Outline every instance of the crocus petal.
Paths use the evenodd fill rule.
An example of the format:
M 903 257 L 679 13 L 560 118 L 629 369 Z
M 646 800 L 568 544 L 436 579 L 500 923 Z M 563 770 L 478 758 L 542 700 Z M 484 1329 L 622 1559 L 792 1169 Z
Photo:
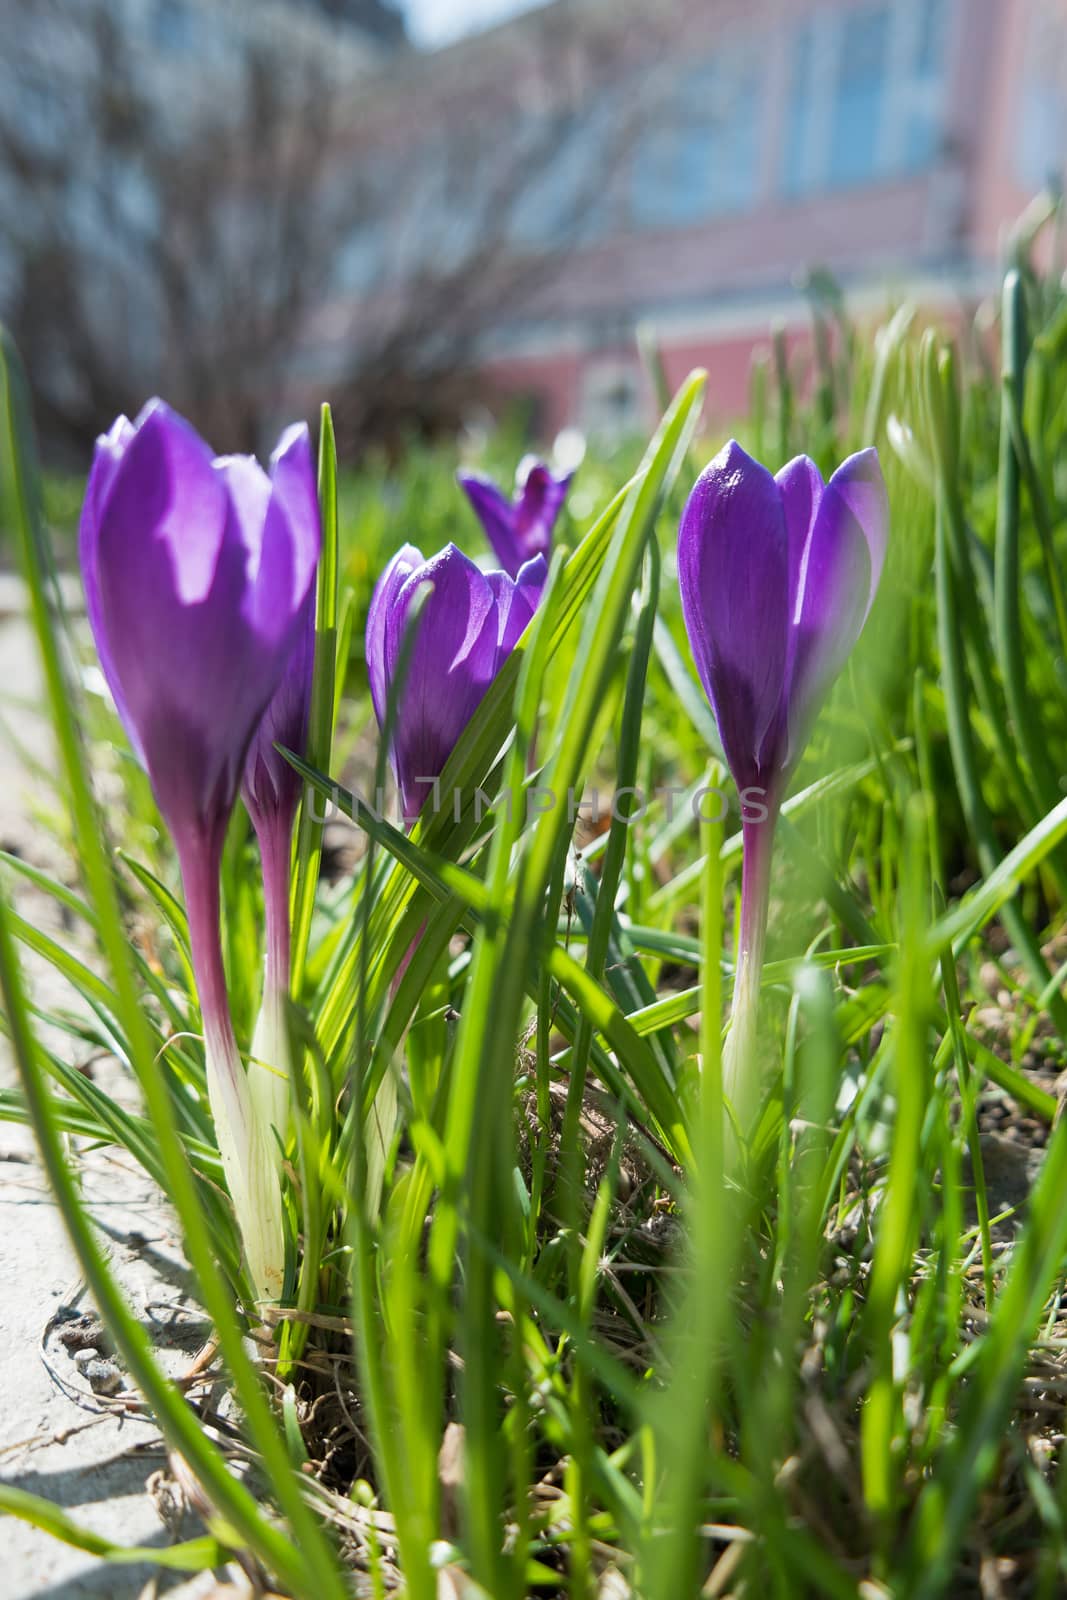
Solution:
M 134 436 L 134 428 L 128 418 L 120 416 L 109 431 L 97 439 L 79 524 L 79 560 L 82 574 L 87 616 L 96 639 L 102 669 L 121 719 L 138 755 L 142 755 L 125 703 L 103 624 L 98 574 L 98 538 L 100 506 L 105 499 L 126 449 Z
M 295 554 L 293 600 L 298 606 L 316 574 L 321 548 L 321 531 L 316 472 L 307 423 L 297 423 L 289 426 L 283 433 L 271 457 L 270 470 L 273 502 L 283 511 L 292 534 Z
M 840 497 L 862 531 L 867 542 L 870 559 L 870 582 L 863 620 L 870 612 L 883 570 L 888 540 L 889 516 L 888 497 L 877 451 L 870 447 L 847 458 L 829 479 L 826 492 L 832 497 Z
M 366 662 L 373 706 L 380 728 L 385 726 L 389 681 L 386 663 L 386 635 L 388 619 L 395 609 L 400 594 L 407 580 L 415 570 L 424 564 L 421 552 L 412 545 L 405 545 L 393 557 L 378 580 L 369 605 L 366 632 Z
M 134 424 L 134 432 L 114 473 L 109 491 L 100 504 L 99 514 L 105 524 L 113 517 L 121 521 L 127 534 L 132 533 L 136 514 L 130 501 L 139 501 L 139 523 L 143 533 L 135 542 L 162 545 L 170 559 L 173 576 L 172 590 L 180 603 L 191 606 L 203 601 L 216 582 L 227 530 L 227 495 L 218 482 L 211 451 L 189 423 L 158 398 L 145 407 Z
M 467 495 L 502 569 L 512 577 L 516 575 L 524 559 L 523 549 L 516 533 L 514 511 L 511 503 L 495 483 L 483 474 L 457 474 L 457 480 Z
M 278 817 L 290 829 L 300 794 L 301 779 L 276 746 L 280 745 L 302 756 L 306 749 L 315 654 L 315 591 L 309 588 L 297 628 L 296 640 L 281 680 L 260 721 L 246 757 L 242 786 L 243 799 L 258 829 L 270 818 Z
M 258 569 L 261 554 L 264 527 L 271 496 L 271 482 L 256 459 L 245 455 L 217 457 L 213 463 L 215 471 L 223 478 L 230 502 L 235 531 L 247 553 L 246 571 L 253 573 Z
M 539 603 L 547 576 L 547 568 L 544 557 L 540 555 L 523 564 L 514 582 L 503 573 L 491 573 L 487 575 L 496 597 L 498 610 L 498 667 L 512 651 L 531 619 Z
M 302 607 L 316 571 L 321 545 L 321 532 L 314 469 L 306 425 L 290 428 L 272 458 L 270 488 L 258 551 L 253 549 L 246 613 L 254 629 L 270 648 L 281 647 L 287 657 L 295 637 L 294 622 Z
M 171 775 L 178 762 L 184 764 L 187 776 L 176 780 L 191 814 L 196 816 L 220 777 L 218 763 L 208 757 L 204 723 L 219 710 L 216 692 L 225 693 L 228 641 L 242 593 L 244 564 L 240 549 L 227 546 L 225 536 L 231 513 L 224 481 L 213 469 L 210 453 L 191 429 L 164 406 L 147 408 L 113 473 L 107 492 L 97 503 L 95 590 L 97 615 L 92 620 L 102 664 L 135 745 L 145 761 L 164 809 L 179 803 Z M 222 750 L 230 733 L 223 720 L 213 746 Z M 211 709 L 204 707 L 210 689 Z
M 539 554 L 548 556 L 553 531 L 567 494 L 573 474 L 555 477 L 544 463 L 534 458 L 527 458 L 520 466 L 515 511 L 515 528 L 525 561 Z
M 808 456 L 799 456 L 786 465 L 776 476 L 785 518 L 789 559 L 789 614 L 795 621 L 801 571 L 813 523 L 825 489 L 821 474 L 813 461 Z
M 888 522 L 888 503 L 876 451 L 872 449 L 848 458 L 829 480 L 817 510 L 802 557 L 794 613 L 790 671 L 787 692 L 789 711 L 789 761 L 796 759 L 821 703 L 856 642 L 872 603 L 884 559 Z
M 228 484 L 248 555 L 249 585 L 244 609 L 258 650 L 277 652 L 285 663 L 281 679 L 259 722 L 245 764 L 246 801 L 257 825 L 275 816 L 284 832 L 290 828 L 300 793 L 300 779 L 275 746 L 280 744 L 302 755 L 305 750 L 314 665 L 315 577 L 321 546 L 321 529 L 315 472 L 307 424 L 294 424 L 285 431 L 271 458 L 270 479 L 253 460 L 242 473 L 229 473 Z
M 778 487 L 770 473 L 731 441 L 699 477 L 683 514 L 678 543 L 678 571 L 683 613 L 698 671 L 716 717 L 723 747 L 739 790 L 758 785 L 775 765 L 788 644 L 788 550 L 785 517 Z

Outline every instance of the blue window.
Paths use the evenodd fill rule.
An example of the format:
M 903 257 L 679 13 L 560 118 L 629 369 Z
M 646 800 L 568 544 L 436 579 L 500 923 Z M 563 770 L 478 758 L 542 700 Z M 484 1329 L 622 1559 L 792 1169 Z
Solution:
M 1018 85 L 1015 113 L 1014 170 L 1022 185 L 1035 190 L 1047 185 L 1055 188 L 1062 185 L 1067 161 L 1067 14 L 1060 5 L 1033 6 L 1026 24 L 1024 67 Z
M 943 69 L 945 47 L 946 17 L 946 0 L 919 0 L 919 13 L 918 36 L 914 65 L 916 73 L 922 77 L 938 77 Z
M 949 0 L 895 0 L 891 3 L 865 4 L 836 11 L 825 8 L 794 32 L 790 54 L 790 85 L 780 163 L 780 182 L 783 193 L 793 196 L 838 187 L 865 184 L 927 167 L 937 158 L 941 146 Z
M 782 168 L 782 186 L 786 194 L 793 196 L 800 195 L 811 186 L 816 163 L 815 138 L 815 97 L 813 93 L 813 70 L 816 52 L 814 26 L 807 24 L 798 28 L 791 53 L 791 86 L 786 116 Z
M 153 22 L 154 41 L 161 50 L 178 53 L 190 50 L 194 43 L 194 21 L 184 0 L 156 0 Z
M 681 225 L 748 208 L 755 202 L 759 173 L 759 130 L 762 124 L 761 90 L 763 81 L 758 60 L 751 51 L 733 50 L 680 77 L 650 119 L 650 126 L 639 139 L 632 164 L 631 201 L 635 221 L 648 226 Z
M 528 161 L 526 174 L 517 173 L 514 191 L 508 198 L 511 236 L 521 245 L 547 248 L 565 243 L 588 241 L 604 230 L 610 208 L 610 182 L 621 136 L 614 106 L 605 98 L 583 109 L 556 129 L 548 122 L 531 122 L 526 135 Z
M 888 6 L 850 13 L 844 20 L 840 43 L 840 55 L 830 122 L 828 181 L 834 186 L 868 182 L 877 175 L 887 98 L 890 19 Z
M 901 160 L 905 171 L 918 171 L 928 166 L 939 154 L 942 136 L 942 92 L 946 70 L 948 9 L 946 0 L 918 0 L 917 28 L 914 36 L 914 54 L 906 87 L 907 104 L 904 110 L 906 128 Z

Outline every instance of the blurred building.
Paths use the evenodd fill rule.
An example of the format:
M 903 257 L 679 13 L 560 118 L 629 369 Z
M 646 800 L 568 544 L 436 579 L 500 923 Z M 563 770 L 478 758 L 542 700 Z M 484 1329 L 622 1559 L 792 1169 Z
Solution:
M 643 430 L 656 409 L 635 346 L 639 328 L 657 345 L 672 383 L 696 362 L 710 368 L 710 410 L 724 421 L 744 407 L 754 351 L 777 322 L 797 352 L 812 326 L 804 276 L 826 304 L 840 291 L 853 318 L 873 319 L 904 297 L 959 325 L 995 283 L 1002 233 L 1044 183 L 1062 180 L 1067 139 L 1067 0 L 558 0 L 441 51 L 406 49 L 400 4 L 386 0 L 0 0 L 0 303 L 31 368 L 43 432 L 78 451 L 116 413 L 161 390 L 218 440 L 243 449 L 264 440 L 278 420 L 330 396 L 349 444 L 452 429 L 479 399 L 527 401 L 533 430 L 548 436 L 568 422 L 606 436 Z
M 379 170 L 387 201 L 377 218 L 360 221 L 339 260 L 333 295 L 310 332 L 309 369 L 327 372 L 331 357 L 397 297 L 398 285 L 464 256 L 464 230 L 486 228 L 479 206 L 508 152 L 537 151 L 514 162 L 501 249 L 477 268 L 502 289 L 487 299 L 476 342 L 478 364 L 500 394 L 531 397 L 541 433 L 571 422 L 608 434 L 643 426 L 652 410 L 633 340 L 640 325 L 656 340 L 672 380 L 697 361 L 710 368 L 712 408 L 723 417 L 743 407 L 754 349 L 778 320 L 797 344 L 811 323 L 798 278 L 817 267 L 841 286 L 852 314 L 875 316 L 902 296 L 958 319 L 993 285 L 1002 232 L 1044 183 L 1062 180 L 1067 145 L 1067 0 L 661 0 L 559 0 L 497 29 L 426 57 L 407 57 L 387 68 L 358 110 L 360 171 Z M 468 188 L 448 186 L 448 151 L 465 142 Z M 391 151 L 424 152 L 410 167 L 418 179 L 398 183 Z M 509 271 L 522 292 L 505 291 Z M 536 149 L 539 127 L 550 147 Z

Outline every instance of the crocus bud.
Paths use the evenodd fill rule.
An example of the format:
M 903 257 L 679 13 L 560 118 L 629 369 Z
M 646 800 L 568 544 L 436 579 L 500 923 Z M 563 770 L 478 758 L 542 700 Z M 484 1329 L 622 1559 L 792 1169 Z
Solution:
M 458 481 L 470 500 L 502 569 L 515 579 L 524 564 L 540 555 L 547 563 L 551 550 L 553 531 L 573 477 L 572 471 L 556 477 L 543 461 L 527 455 L 517 469 L 515 491 L 511 501 L 492 480 L 481 474 L 458 474 Z
M 752 1050 L 767 917 L 771 857 L 775 825 L 788 780 L 799 761 L 818 710 L 858 638 L 874 598 L 884 562 L 888 528 L 888 502 L 876 451 L 870 448 L 848 458 L 825 484 L 812 460 L 798 457 L 775 477 L 731 441 L 701 475 L 686 505 L 679 533 L 678 568 L 683 614 L 697 669 L 715 715 L 725 755 L 742 800 L 749 791 L 751 820 L 742 812 L 744 855 L 738 958 L 731 1031 L 724 1058 L 724 1084 L 743 1126 L 752 1112 L 753 1078 L 744 1065 Z
M 80 555 L 89 618 L 102 667 L 134 749 L 145 764 L 161 814 L 175 841 L 185 890 L 192 954 L 204 1024 L 208 1089 L 223 1164 L 254 1284 L 261 1295 L 276 1299 L 282 1288 L 284 1241 L 280 1186 L 266 1131 L 257 1115 L 235 1041 L 225 985 L 219 930 L 219 866 L 222 848 L 252 734 L 279 684 L 297 639 L 318 561 L 320 531 L 308 429 L 299 425 L 285 432 L 272 459 L 270 478 L 250 457 L 214 457 L 190 425 L 156 399 L 131 423 L 123 417 L 98 441 L 81 518 Z
M 455 746 L 503 662 L 511 652 L 535 611 L 546 577 L 545 561 L 539 556 L 523 565 L 514 580 L 503 572 L 484 573 L 452 544 L 426 562 L 413 546 L 404 546 L 387 566 L 374 591 L 368 613 L 366 654 L 372 699 L 379 726 L 384 728 L 390 686 L 394 678 L 411 604 L 423 589 L 428 593 L 415 625 L 415 636 L 395 721 L 390 754 L 406 819 L 416 817 Z

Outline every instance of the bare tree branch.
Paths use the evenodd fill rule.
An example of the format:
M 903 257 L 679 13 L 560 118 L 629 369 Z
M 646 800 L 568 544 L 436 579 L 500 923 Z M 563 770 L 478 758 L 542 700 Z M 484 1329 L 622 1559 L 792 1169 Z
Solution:
M 135 412 L 151 392 L 162 392 L 222 449 L 260 449 L 289 409 L 332 393 L 345 445 L 457 427 L 474 391 L 473 366 L 485 331 L 514 319 L 546 292 L 596 207 L 609 202 L 635 130 L 641 96 L 618 95 L 619 68 L 603 39 L 580 36 L 565 6 L 525 34 L 520 73 L 479 69 L 470 83 L 414 56 L 343 93 L 312 51 L 279 53 L 276 40 L 245 44 L 240 61 L 213 95 L 190 81 L 188 101 L 164 105 L 145 45 L 119 26 L 110 0 L 38 0 L 33 28 L 18 26 L 19 0 L 0 0 L 0 52 L 17 92 L 0 96 L 0 191 L 17 197 L 0 211 L 13 278 L 0 305 L 27 357 L 44 438 L 78 451 L 119 411 Z M 366 283 L 346 281 L 345 266 L 362 258 Z M 48 39 L 62 39 L 63 78 Z

